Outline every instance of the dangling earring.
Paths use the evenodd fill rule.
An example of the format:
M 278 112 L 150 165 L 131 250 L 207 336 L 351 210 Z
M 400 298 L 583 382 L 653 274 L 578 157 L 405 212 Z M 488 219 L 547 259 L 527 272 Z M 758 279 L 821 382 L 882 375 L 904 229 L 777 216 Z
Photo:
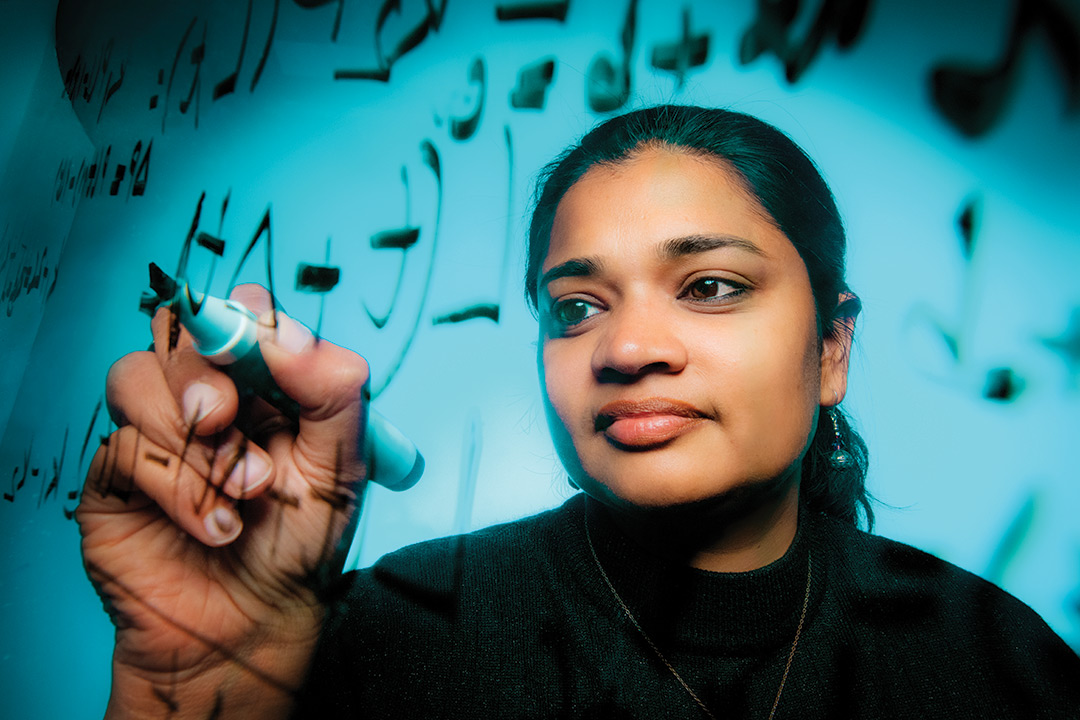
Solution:
M 828 410 L 829 417 L 832 422 L 834 431 L 833 449 L 829 459 L 830 464 L 834 469 L 843 470 L 850 468 L 854 465 L 854 460 L 850 453 L 845 450 L 842 445 L 842 441 L 836 409 L 833 407 Z

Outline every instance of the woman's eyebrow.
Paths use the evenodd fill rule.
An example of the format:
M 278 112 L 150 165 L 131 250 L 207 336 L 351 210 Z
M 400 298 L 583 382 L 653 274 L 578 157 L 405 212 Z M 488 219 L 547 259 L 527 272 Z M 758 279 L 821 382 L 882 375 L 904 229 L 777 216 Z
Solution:
M 538 290 L 543 290 L 548 284 L 557 279 L 567 277 L 581 277 L 599 274 L 602 268 L 601 262 L 597 259 L 588 257 L 574 258 L 559 264 L 546 271 L 541 277 L 538 284 Z
M 762 257 L 767 257 L 767 253 L 751 241 L 740 237 L 725 235 L 690 235 L 664 240 L 658 247 L 658 253 L 664 261 L 724 248 L 733 248 Z M 542 290 L 550 283 L 557 279 L 568 277 L 586 277 L 600 274 L 602 270 L 602 263 L 599 259 L 591 257 L 581 257 L 568 260 L 553 267 L 543 273 L 538 282 L 538 290 Z
M 666 240 L 658 246 L 658 251 L 661 258 L 666 260 L 675 259 L 690 255 L 726 248 L 735 248 L 762 257 L 767 257 L 766 253 L 757 245 L 746 239 L 734 236 L 722 235 L 690 235 Z

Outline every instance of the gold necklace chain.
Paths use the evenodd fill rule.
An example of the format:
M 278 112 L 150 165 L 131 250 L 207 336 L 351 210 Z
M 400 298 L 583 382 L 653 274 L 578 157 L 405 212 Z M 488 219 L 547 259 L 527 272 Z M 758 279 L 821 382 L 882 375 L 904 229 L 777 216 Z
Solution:
M 589 525 L 587 511 L 583 511 L 586 536 L 590 551 L 600 575 L 627 618 L 660 660 L 699 707 L 712 720 L 716 720 L 716 717 L 680 675 L 640 625 L 611 582 L 599 559 L 592 541 Z M 773 720 L 793 661 L 800 636 L 803 629 L 809 602 L 812 576 L 812 555 L 808 550 L 807 571 L 807 581 L 803 603 L 797 629 L 785 666 L 781 681 L 769 715 L 767 720 Z

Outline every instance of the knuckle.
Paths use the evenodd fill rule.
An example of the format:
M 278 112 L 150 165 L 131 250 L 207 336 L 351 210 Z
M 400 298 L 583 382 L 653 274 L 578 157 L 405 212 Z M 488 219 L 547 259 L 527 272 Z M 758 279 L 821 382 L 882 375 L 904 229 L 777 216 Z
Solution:
M 218 370 L 203 356 L 191 347 L 186 347 L 175 350 L 163 361 L 162 368 L 165 380 L 174 398 L 178 403 L 182 400 L 184 392 L 197 382 L 214 388 L 220 391 L 224 390 Z
M 148 351 L 137 351 L 122 356 L 113 363 L 107 374 L 106 385 L 107 389 L 121 389 L 125 383 L 134 383 L 138 381 L 139 376 L 143 375 L 148 361 L 153 362 L 153 354 Z
M 112 364 L 106 376 L 106 400 L 111 417 L 119 427 L 128 424 L 128 414 L 125 410 L 126 406 L 140 395 L 139 388 L 144 386 L 156 364 L 153 354 L 147 350 L 124 355 Z
M 165 356 L 162 362 L 163 370 L 167 378 L 172 379 L 183 372 L 191 364 L 198 361 L 198 355 L 194 350 L 188 347 L 180 347 L 178 346 L 169 351 Z
M 169 440 L 174 443 L 174 450 L 180 448 L 180 443 L 185 448 L 190 442 L 193 435 L 192 426 L 177 406 L 164 407 L 159 404 L 152 409 L 157 417 L 157 423 L 162 427 L 169 428 Z
M 370 369 L 366 360 L 357 354 L 349 352 L 350 357 L 348 362 L 341 362 L 337 364 L 336 385 L 336 392 L 340 393 L 351 401 L 358 401 L 366 398 L 367 390 L 370 379 Z

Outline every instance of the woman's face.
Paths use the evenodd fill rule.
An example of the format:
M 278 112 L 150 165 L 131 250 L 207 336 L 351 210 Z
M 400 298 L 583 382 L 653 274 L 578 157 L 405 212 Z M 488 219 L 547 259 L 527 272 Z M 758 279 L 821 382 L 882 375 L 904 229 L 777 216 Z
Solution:
M 838 340 L 819 341 L 811 285 L 799 253 L 722 161 L 691 156 L 674 150 L 649 148 L 614 166 L 594 166 L 567 192 L 558 207 L 539 283 L 540 333 L 539 364 L 555 446 L 576 485 L 611 504 L 650 508 L 737 496 L 727 493 L 796 478 L 820 405 L 835 405 L 845 392 L 847 348 Z

